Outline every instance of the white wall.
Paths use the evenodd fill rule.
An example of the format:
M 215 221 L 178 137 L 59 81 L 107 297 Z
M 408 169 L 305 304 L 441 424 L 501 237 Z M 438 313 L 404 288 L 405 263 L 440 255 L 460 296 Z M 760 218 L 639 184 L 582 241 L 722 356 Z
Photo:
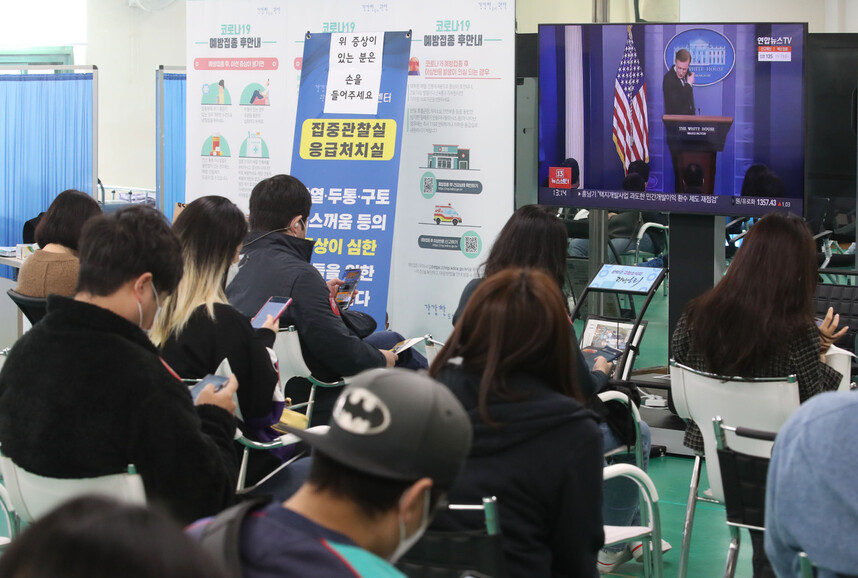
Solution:
M 155 71 L 159 65 L 184 66 L 186 53 L 185 40 L 186 32 L 185 1 L 179 0 L 164 10 L 157 12 L 146 12 L 140 9 L 128 7 L 126 0 L 87 0 L 88 47 L 86 52 L 87 64 L 95 64 L 99 70 L 99 176 L 104 184 L 154 188 L 156 180 L 155 171 Z
M 86 63 L 98 65 L 100 71 L 99 144 L 99 174 L 105 184 L 155 188 L 155 113 L 154 72 L 158 65 L 185 65 L 185 0 L 178 0 L 164 11 L 148 13 L 128 6 L 126 0 L 87 0 L 87 38 Z M 655 20 L 668 20 L 678 6 L 681 22 L 699 22 L 808 21 L 811 32 L 858 32 L 858 3 L 851 0 L 779 0 L 775 1 L 723 0 L 712 2 L 697 0 L 642 0 L 643 17 Z M 519 33 L 535 33 L 540 22 L 592 22 L 593 6 L 592 0 L 516 0 L 517 29 Z M 609 0 L 612 20 L 629 21 L 631 0 Z
M 810 33 L 858 33 L 858 3 L 853 0 L 783 0 L 760 2 L 745 0 L 719 0 L 715 2 L 704 2 L 697 0 L 680 0 L 680 19 L 684 22 L 764 22 L 768 21 L 781 22 L 808 22 Z

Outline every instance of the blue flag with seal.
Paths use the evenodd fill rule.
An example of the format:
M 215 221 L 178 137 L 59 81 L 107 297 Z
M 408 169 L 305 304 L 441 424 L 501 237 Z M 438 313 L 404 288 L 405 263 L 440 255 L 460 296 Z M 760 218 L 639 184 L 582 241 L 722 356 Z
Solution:
M 307 236 L 315 241 L 312 263 L 326 280 L 343 277 L 347 269 L 361 269 L 361 275 L 352 307 L 370 314 L 383 329 L 386 313 L 402 131 L 411 43 L 410 32 L 384 32 L 380 33 L 308 34 L 305 41 L 291 170 L 310 190 L 312 203 Z

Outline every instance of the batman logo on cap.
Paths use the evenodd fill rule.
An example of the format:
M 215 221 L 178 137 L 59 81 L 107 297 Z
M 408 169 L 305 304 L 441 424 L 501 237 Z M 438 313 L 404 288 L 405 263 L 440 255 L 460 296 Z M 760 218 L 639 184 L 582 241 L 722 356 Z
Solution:
M 390 412 L 386 405 L 373 393 L 367 389 L 359 387 L 354 387 L 341 395 L 333 411 L 333 418 L 337 425 L 345 431 L 359 435 L 368 435 L 380 433 L 386 430 L 390 423 Z

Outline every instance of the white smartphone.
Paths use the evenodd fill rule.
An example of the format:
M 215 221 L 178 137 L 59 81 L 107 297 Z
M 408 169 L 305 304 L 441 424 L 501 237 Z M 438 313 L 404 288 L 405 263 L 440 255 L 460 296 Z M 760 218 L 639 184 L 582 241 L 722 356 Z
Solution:
M 276 320 L 281 316 L 292 302 L 291 298 L 276 296 L 272 296 L 261 308 L 251 321 L 251 325 L 257 329 L 261 328 L 265 322 L 269 314 Z

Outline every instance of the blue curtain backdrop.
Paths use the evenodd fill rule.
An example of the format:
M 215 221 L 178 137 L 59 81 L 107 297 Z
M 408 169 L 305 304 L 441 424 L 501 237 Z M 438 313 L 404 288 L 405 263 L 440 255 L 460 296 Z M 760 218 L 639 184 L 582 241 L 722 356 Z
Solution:
M 93 74 L 80 74 L 0 75 L 0 218 L 2 222 L 0 245 L 9 246 L 22 242 L 22 229 L 24 222 L 44 211 L 59 193 L 67 189 L 76 189 L 92 194 L 92 138 Z M 0 270 L 0 275 L 13 279 L 13 268 L 4 266 Z
M 164 73 L 164 159 L 157 162 L 164 162 L 164 191 L 159 192 L 164 197 L 164 214 L 172 221 L 175 203 L 185 201 L 186 139 L 186 74 L 178 74 Z

